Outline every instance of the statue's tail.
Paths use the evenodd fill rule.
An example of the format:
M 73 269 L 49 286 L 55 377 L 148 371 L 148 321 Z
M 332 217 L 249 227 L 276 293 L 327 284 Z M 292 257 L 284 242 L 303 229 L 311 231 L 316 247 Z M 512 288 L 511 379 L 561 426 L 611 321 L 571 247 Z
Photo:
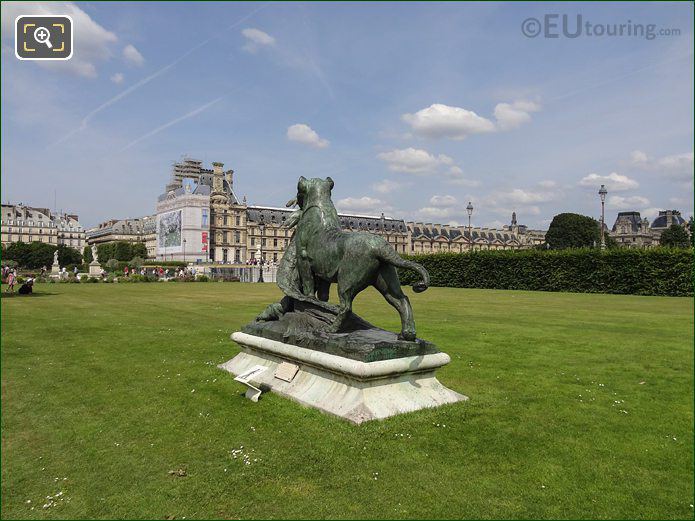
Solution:
M 421 265 L 415 262 L 404 259 L 389 245 L 385 245 L 385 247 L 380 250 L 380 258 L 384 261 L 389 263 L 397 267 L 409 269 L 416 271 L 420 274 L 422 280 L 413 284 L 412 289 L 417 293 L 425 291 L 429 287 L 430 281 L 430 276 L 426 269 Z

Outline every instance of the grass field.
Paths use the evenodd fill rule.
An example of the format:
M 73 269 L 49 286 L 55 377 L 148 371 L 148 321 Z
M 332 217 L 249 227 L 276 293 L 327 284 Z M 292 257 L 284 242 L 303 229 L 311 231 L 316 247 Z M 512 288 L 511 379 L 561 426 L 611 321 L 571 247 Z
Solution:
M 470 401 L 357 426 L 268 393 L 258 404 L 242 398 L 243 387 L 215 366 L 239 352 L 229 337 L 280 293 L 273 284 L 70 284 L 36 285 L 36 296 L 2 298 L 2 518 L 281 518 L 693 518 L 693 299 L 433 288 L 412 298 L 419 335 L 432 341 L 452 356 L 452 363 L 439 372 L 441 383 L 470 397 Z M 396 331 L 399 326 L 397 315 L 375 292 L 360 294 L 354 309 L 374 323 Z M 168 473 L 184 468 L 186 476 Z

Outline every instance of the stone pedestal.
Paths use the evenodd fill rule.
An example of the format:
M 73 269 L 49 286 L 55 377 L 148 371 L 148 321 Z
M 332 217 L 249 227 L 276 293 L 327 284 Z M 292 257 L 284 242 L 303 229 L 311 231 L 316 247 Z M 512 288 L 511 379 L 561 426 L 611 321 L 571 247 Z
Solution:
M 394 415 L 466 400 L 467 397 L 445 387 L 436 378 L 435 371 L 450 362 L 450 358 L 446 353 L 438 352 L 367 362 L 285 343 L 241 332 L 235 332 L 231 338 L 241 346 L 242 353 L 218 367 L 238 376 L 257 365 L 269 368 L 249 380 L 262 391 L 271 391 L 306 405 L 335 415 L 358 424 L 370 420 L 387 418 Z M 275 376 L 278 366 L 284 362 L 296 365 L 300 368 L 289 382 Z
M 60 266 L 58 262 L 54 262 L 52 265 L 51 272 L 52 275 L 58 275 L 59 277 L 60 271 Z
M 96 261 L 92 261 L 89 265 L 89 276 L 98 278 L 101 277 L 101 273 L 102 269 L 100 264 Z

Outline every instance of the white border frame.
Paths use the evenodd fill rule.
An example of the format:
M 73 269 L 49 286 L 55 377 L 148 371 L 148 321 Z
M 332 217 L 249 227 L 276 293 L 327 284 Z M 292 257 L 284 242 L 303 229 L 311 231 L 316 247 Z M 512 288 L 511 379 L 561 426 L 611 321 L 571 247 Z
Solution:
M 62 14 L 42 15 L 24 14 L 16 17 L 14 22 L 15 38 L 15 43 L 14 47 L 16 58 L 23 61 L 64 61 L 72 58 L 74 51 L 74 22 L 71 16 Z M 57 16 L 67 18 L 70 22 L 70 38 L 71 46 L 70 55 L 66 57 L 50 58 L 32 58 L 22 57 L 18 54 L 17 49 L 18 38 L 17 27 L 18 20 L 25 17 L 40 18 L 48 18 L 59 17 Z

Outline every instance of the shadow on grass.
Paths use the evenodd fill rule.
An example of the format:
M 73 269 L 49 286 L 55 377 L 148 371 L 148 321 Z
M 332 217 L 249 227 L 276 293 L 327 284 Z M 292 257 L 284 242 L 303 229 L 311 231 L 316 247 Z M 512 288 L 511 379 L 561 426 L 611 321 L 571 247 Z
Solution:
M 0 298 L 4 299 L 9 298 L 31 298 L 57 295 L 57 293 L 46 292 L 42 292 L 27 294 L 20 294 L 17 292 L 12 293 L 5 291 L 0 294 Z

